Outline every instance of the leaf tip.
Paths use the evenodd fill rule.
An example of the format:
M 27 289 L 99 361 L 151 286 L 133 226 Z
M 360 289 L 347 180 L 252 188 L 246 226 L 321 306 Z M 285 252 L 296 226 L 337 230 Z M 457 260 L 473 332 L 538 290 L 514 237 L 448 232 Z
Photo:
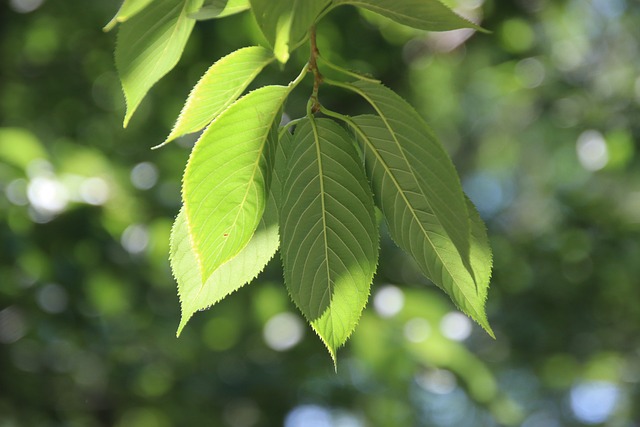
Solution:
M 129 121 L 131 120 L 131 116 L 133 116 L 133 111 L 129 108 L 127 108 L 127 111 L 124 116 L 124 120 L 122 122 L 122 126 L 125 130 L 129 125 Z
M 181 334 L 188 322 L 192 316 L 193 315 L 188 315 L 188 316 L 183 313 L 176 333 L 176 338 L 179 338 Z
M 105 25 L 102 29 L 103 32 L 110 32 L 115 26 L 118 22 L 115 18 L 114 18 Z
M 495 334 L 490 325 L 486 317 L 486 315 L 481 316 L 483 317 L 476 319 L 475 317 L 474 320 L 486 331 L 489 336 L 495 340 L 496 339 Z
M 151 147 L 151 150 L 155 150 L 163 147 L 167 145 L 174 139 L 171 134 L 161 143 Z

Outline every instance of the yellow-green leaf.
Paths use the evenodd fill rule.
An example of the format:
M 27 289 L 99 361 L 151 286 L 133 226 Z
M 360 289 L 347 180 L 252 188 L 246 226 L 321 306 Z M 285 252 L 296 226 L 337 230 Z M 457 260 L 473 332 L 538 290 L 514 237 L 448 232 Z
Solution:
M 105 31 L 109 31 L 119 23 L 124 22 L 143 10 L 147 6 L 154 0 L 124 0 L 120 8 L 117 13 L 107 25 L 102 29 Z
M 180 136 L 201 130 L 237 99 L 264 67 L 273 60 L 273 56 L 269 50 L 258 46 L 253 46 L 240 49 L 220 59 L 210 67 L 194 87 L 189 95 L 171 132 L 162 145 L 163 145 Z
M 250 8 L 249 0 L 212 0 L 205 3 L 202 8 L 190 15 L 191 18 L 198 20 L 218 19 L 242 12 Z
M 182 314 L 181 321 L 177 332 L 178 336 L 194 313 L 214 305 L 225 297 L 251 281 L 261 272 L 277 250 L 279 243 L 277 214 L 273 200 L 269 201 L 263 217 L 255 233 L 244 249 L 233 258 L 218 268 L 204 283 L 199 272 L 196 255 L 189 234 L 184 209 L 181 210 L 176 219 L 171 233 L 171 253 L 170 257 L 172 270 L 178 284 L 178 293 L 180 297 Z
M 198 9 L 202 4 L 204 0 L 155 0 L 144 9 L 144 13 L 139 13 L 119 26 L 115 56 L 115 60 L 125 96 L 127 107 L 123 125 L 126 127 L 131 117 L 150 88 L 174 67 L 180 58 L 196 21 L 188 17 L 190 13 Z
M 265 37 L 273 49 L 277 59 L 283 64 L 287 61 L 290 53 L 305 37 L 319 15 L 329 4 L 331 0 L 250 0 L 251 5 L 255 18 Z
M 266 86 L 247 94 L 234 103 L 212 122 L 196 143 L 185 170 L 182 193 L 189 231 L 203 283 L 222 265 L 238 254 L 248 243 L 262 217 L 267 199 L 274 159 L 276 140 L 274 125 L 277 126 L 280 109 L 290 90 L 289 86 Z

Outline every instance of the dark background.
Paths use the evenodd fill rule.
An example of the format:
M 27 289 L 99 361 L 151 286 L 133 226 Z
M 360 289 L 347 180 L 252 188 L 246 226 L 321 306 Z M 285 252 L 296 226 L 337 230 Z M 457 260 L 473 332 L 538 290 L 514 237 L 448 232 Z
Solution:
M 491 34 L 423 34 L 344 7 L 337 10 L 319 24 L 319 48 L 336 63 L 372 74 L 410 100 L 433 127 L 453 157 L 466 189 L 487 223 L 494 255 L 494 271 L 487 308 L 496 341 L 458 313 L 444 295 L 420 276 L 412 263 L 386 238 L 369 306 L 351 340 L 339 351 L 337 375 L 325 349 L 286 296 L 278 263 L 272 262 L 259 278 L 207 312 L 196 314 L 179 340 L 174 337 L 181 311 L 167 260 L 169 229 L 178 210 L 181 173 L 195 137 L 190 135 L 159 151 L 148 150 L 166 137 L 190 88 L 213 61 L 235 49 L 260 42 L 249 13 L 198 24 L 178 66 L 150 92 L 126 130 L 121 127 L 125 104 L 113 63 L 114 34 L 100 31 L 120 6 L 117 1 L 3 0 L 0 6 L 0 426 L 141 427 L 190 426 L 499 426 L 547 427 L 594 425 L 640 427 L 640 175 L 636 150 L 640 134 L 640 5 L 636 0 L 508 1 L 460 0 L 454 3 L 464 15 L 480 17 Z M 350 96 L 322 86 L 320 96 L 329 108 L 349 113 L 359 109 Z M 255 82 L 288 81 L 305 61 L 303 49 L 282 72 L 274 65 Z M 311 87 L 297 89 L 286 110 L 291 117 L 299 117 Z

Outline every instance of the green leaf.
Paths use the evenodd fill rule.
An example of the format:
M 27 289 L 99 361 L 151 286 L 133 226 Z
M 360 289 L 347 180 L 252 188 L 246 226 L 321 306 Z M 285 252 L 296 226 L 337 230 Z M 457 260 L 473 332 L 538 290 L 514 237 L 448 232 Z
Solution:
M 274 167 L 272 179 L 270 186 L 271 195 L 274 199 L 279 213 L 281 209 L 283 198 L 283 190 L 286 179 L 288 175 L 288 160 L 290 156 L 290 151 L 293 146 L 292 142 L 293 138 L 289 131 L 281 131 L 276 150 Z
M 324 8 L 329 5 L 330 0 L 250 0 L 252 9 L 259 26 L 269 43 L 273 48 L 276 58 L 282 63 L 287 62 L 290 53 L 306 36 L 310 28 Z
M 210 0 L 203 7 L 196 12 L 189 15 L 193 19 L 199 20 L 218 19 L 242 12 L 249 9 L 249 0 Z
M 103 29 L 105 31 L 109 31 L 119 23 L 124 22 L 143 10 L 147 6 L 154 0 L 124 0 L 120 8 L 116 14 L 112 19 Z
M 144 13 L 138 14 L 121 25 L 118 32 L 115 59 L 127 104 L 127 109 L 124 120 L 125 128 L 131 117 L 150 88 L 176 65 L 183 51 L 190 34 L 196 21 L 187 16 L 202 5 L 203 0 L 154 0 L 150 5 L 146 7 Z
M 273 164 L 276 137 L 273 128 L 283 103 L 290 90 L 288 86 L 266 86 L 247 94 L 234 103 L 212 122 L 196 143 L 188 162 L 184 175 L 182 192 L 189 230 L 202 278 L 205 282 L 216 269 L 239 253 L 246 245 L 257 227 L 265 207 Z
M 264 67 L 274 59 L 270 51 L 262 47 L 255 46 L 240 49 L 222 58 L 212 65 L 193 88 L 171 132 L 161 146 L 180 136 L 201 130 L 237 99 Z
M 178 336 L 194 313 L 207 308 L 215 304 L 244 285 L 249 283 L 261 272 L 277 250 L 279 245 L 278 226 L 278 218 L 273 199 L 270 199 L 264 214 L 255 233 L 247 245 L 233 258 L 221 266 L 203 283 L 198 268 L 196 255 L 189 235 L 185 212 L 183 207 L 178 215 L 173 226 L 171 237 L 171 251 L 170 258 L 172 270 L 178 284 L 178 291 L 181 303 L 182 318 L 177 332 Z
M 334 0 L 334 5 L 341 5 L 345 4 L 352 5 L 366 9 L 391 19 L 401 24 L 418 29 L 430 31 L 444 31 L 462 28 L 472 28 L 477 30 L 484 31 L 482 28 L 455 13 L 449 8 L 437 0 Z
M 385 216 L 391 236 L 397 244 L 414 258 L 422 272 L 449 295 L 457 306 L 476 321 L 492 335 L 484 309 L 490 273 L 491 257 L 483 224 L 473 206 L 463 197 L 463 209 L 461 213 L 456 198 L 451 197 L 451 204 L 457 210 L 450 212 L 452 216 L 466 215 L 463 222 L 468 222 L 467 211 L 471 219 L 470 242 L 468 252 L 470 268 L 466 265 L 451 238 L 433 210 L 433 191 L 427 191 L 427 182 L 438 186 L 437 191 L 446 194 L 445 189 L 450 187 L 444 183 L 451 180 L 441 176 L 439 168 L 429 172 L 427 166 L 436 159 L 428 150 L 423 153 L 406 150 L 408 138 L 416 138 L 424 132 L 406 111 L 398 110 L 394 120 L 404 118 L 407 127 L 393 127 L 393 134 L 384 120 L 378 116 L 366 115 L 355 117 L 350 122 L 356 131 L 357 138 L 363 149 L 367 174 L 371 183 L 377 203 Z M 416 126 L 417 135 L 408 131 L 410 126 Z M 425 147 L 431 147 L 430 142 L 423 141 Z M 475 280 L 471 273 L 470 269 L 475 272 Z
M 428 126 L 416 111 L 403 99 L 394 92 L 380 84 L 364 81 L 358 81 L 351 86 L 372 105 L 382 120 L 387 131 L 391 147 L 402 160 L 405 170 L 409 171 L 417 182 L 428 203 L 430 210 L 458 250 L 465 265 L 473 277 L 474 273 L 469 263 L 470 228 L 464 196 L 457 172 L 447 153 Z
M 379 241 L 371 191 L 367 183 L 361 160 L 349 135 L 333 121 L 325 119 L 305 121 L 296 129 L 285 188 L 283 204 L 280 215 L 281 245 L 285 282 L 293 300 L 326 345 L 334 361 L 336 349 L 346 341 L 355 327 L 368 298 L 370 286 L 377 264 Z

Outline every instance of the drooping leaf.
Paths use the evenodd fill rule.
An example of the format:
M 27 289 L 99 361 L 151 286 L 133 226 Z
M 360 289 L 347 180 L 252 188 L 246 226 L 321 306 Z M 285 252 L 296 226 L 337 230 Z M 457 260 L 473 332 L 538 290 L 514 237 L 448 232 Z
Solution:
M 255 233 L 247 245 L 233 258 L 221 266 L 203 283 L 199 272 L 196 255 L 189 235 L 184 208 L 178 214 L 173 227 L 171 237 L 171 252 L 170 257 L 172 270 L 178 284 L 178 291 L 180 298 L 182 315 L 177 334 L 179 336 L 184 327 L 195 312 L 210 307 L 241 287 L 251 282 L 263 269 L 276 252 L 279 245 L 278 226 L 278 217 L 273 199 L 270 199 L 264 214 Z
M 239 253 L 246 245 L 257 227 L 265 207 L 274 159 L 275 141 L 272 128 L 290 88 L 285 86 L 266 86 L 247 94 L 234 103 L 212 122 L 196 143 L 185 170 L 182 193 L 189 231 L 203 281 L 207 280 L 216 269 Z
M 346 341 L 353 330 L 367 301 L 371 282 L 376 268 L 379 244 L 371 191 L 367 183 L 362 163 L 348 134 L 335 122 L 325 119 L 304 121 L 295 131 L 292 152 L 289 161 L 289 174 L 285 184 L 284 200 L 280 215 L 281 245 L 285 282 L 293 300 L 325 343 L 335 362 L 335 350 Z
M 249 9 L 249 0 L 209 0 L 197 11 L 188 16 L 194 19 L 199 20 L 218 19 L 242 12 Z
M 380 84 L 359 80 L 352 85 L 374 108 L 381 118 L 394 148 L 405 164 L 405 170 L 411 171 L 427 201 L 431 211 L 460 254 L 463 262 L 473 278 L 474 274 L 469 262 L 470 228 L 464 196 L 457 172 L 448 155 L 429 127 L 415 110 L 403 99 L 393 91 Z
M 105 31 L 109 31 L 119 23 L 124 22 L 143 10 L 147 6 L 154 0 L 124 0 L 120 8 L 116 14 L 112 19 L 103 29 Z
M 447 293 L 461 310 L 470 316 L 492 335 L 484 309 L 490 273 L 491 257 L 483 224 L 473 206 L 463 198 L 465 216 L 469 214 L 471 225 L 470 238 L 471 242 L 468 251 L 469 263 L 475 274 L 475 280 L 447 232 L 434 213 L 431 194 L 425 190 L 425 180 L 436 180 L 441 185 L 442 179 L 425 174 L 426 166 L 422 161 L 429 157 L 428 153 L 409 161 L 409 157 L 415 155 L 405 150 L 405 144 L 398 144 L 398 134 L 404 138 L 411 134 L 402 128 L 394 137 L 383 119 L 373 115 L 355 116 L 351 122 L 364 154 L 366 169 L 377 203 L 386 218 L 391 236 L 398 245 L 412 256 L 423 273 Z M 410 123 L 409 117 L 404 117 Z
M 166 139 L 163 145 L 180 136 L 201 130 L 237 99 L 251 82 L 264 67 L 273 60 L 273 56 L 269 50 L 258 46 L 253 46 L 240 49 L 220 59 L 209 68 L 192 90 L 170 134 Z
M 150 88 L 174 67 L 180 58 L 190 34 L 196 21 L 188 17 L 189 13 L 198 9 L 202 4 L 204 0 L 154 0 L 144 11 L 123 23 L 119 28 L 115 53 L 115 60 L 125 96 L 127 107 L 124 122 L 125 128 L 131 117 Z
M 330 2 L 330 0 L 249 0 L 256 20 L 267 40 L 273 48 L 276 57 L 282 64 L 287 61 L 291 52 L 298 42 L 304 39 L 311 26 L 322 11 Z
M 432 31 L 444 31 L 462 28 L 472 28 L 478 30 L 484 31 L 481 27 L 458 15 L 438 0 L 334 0 L 334 4 L 339 5 L 345 4 L 352 5 L 366 9 L 384 16 L 404 25 L 423 30 Z

